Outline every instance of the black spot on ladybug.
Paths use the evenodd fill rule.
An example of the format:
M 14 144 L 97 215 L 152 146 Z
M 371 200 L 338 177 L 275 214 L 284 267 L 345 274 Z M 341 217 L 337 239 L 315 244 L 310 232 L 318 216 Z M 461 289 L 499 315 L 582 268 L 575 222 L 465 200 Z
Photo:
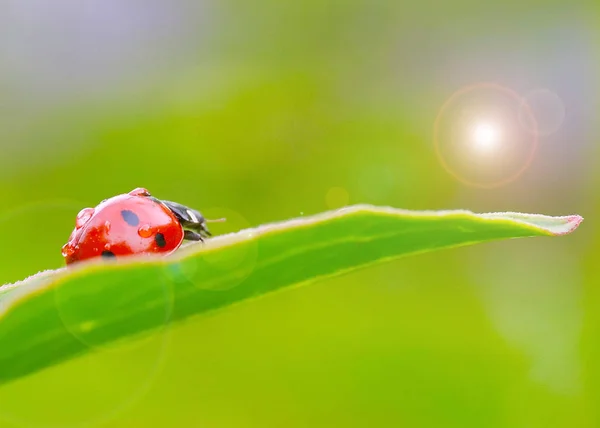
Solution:
M 121 215 L 127 224 L 134 227 L 139 225 L 139 217 L 133 212 L 129 210 L 121 210 Z
M 157 245 L 158 246 L 162 248 L 163 247 L 166 245 L 166 241 L 164 235 L 161 233 L 157 233 L 155 236 L 155 241 Z
M 114 253 L 110 251 L 103 251 L 101 255 L 104 258 L 112 258 L 116 257 Z

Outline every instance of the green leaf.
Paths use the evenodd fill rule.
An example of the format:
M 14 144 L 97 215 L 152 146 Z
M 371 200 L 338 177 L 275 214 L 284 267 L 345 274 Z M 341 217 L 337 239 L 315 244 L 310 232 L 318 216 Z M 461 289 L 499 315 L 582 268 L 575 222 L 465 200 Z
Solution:
M 113 261 L 98 260 L 59 270 L 43 272 L 18 283 L 0 287 L 0 384 L 16 379 L 91 350 L 96 346 L 125 339 L 184 319 L 286 287 L 304 285 L 375 263 L 413 254 L 507 238 L 565 235 L 576 229 L 583 219 L 579 216 L 555 217 L 515 213 L 476 214 L 466 211 L 414 212 L 390 208 L 359 205 L 339 210 L 242 231 L 214 238 L 204 244 L 190 244 L 169 257 L 130 257 Z

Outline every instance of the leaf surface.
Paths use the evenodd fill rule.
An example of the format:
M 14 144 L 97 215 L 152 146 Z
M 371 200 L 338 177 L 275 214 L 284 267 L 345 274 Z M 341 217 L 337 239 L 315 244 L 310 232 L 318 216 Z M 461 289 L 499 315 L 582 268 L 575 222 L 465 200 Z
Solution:
M 112 261 L 93 261 L 54 271 L 41 272 L 21 282 L 0 287 L 0 384 L 16 379 L 92 350 L 96 346 L 122 340 L 204 313 L 287 287 L 304 285 L 375 263 L 391 260 L 403 256 L 489 241 L 512 238 L 565 235 L 575 230 L 583 219 L 579 215 L 557 217 L 516 213 L 475 214 L 467 211 L 436 211 L 418 212 L 366 205 L 356 205 L 339 210 L 263 226 L 213 238 L 205 243 L 188 245 L 169 257 L 130 257 Z

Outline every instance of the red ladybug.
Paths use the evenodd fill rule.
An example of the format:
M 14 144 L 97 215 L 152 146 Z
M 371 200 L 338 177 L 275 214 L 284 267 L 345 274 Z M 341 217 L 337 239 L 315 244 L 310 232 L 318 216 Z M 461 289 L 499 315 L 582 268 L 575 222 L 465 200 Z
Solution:
M 206 226 L 206 220 L 200 212 L 177 203 L 156 199 L 145 188 L 137 188 L 127 194 L 119 195 L 103 201 L 95 208 L 85 208 L 77 214 L 76 225 L 67 242 L 62 248 L 62 254 L 67 264 L 96 257 L 112 258 L 120 256 L 145 253 L 172 253 L 182 244 L 183 240 L 200 241 L 211 235 Z

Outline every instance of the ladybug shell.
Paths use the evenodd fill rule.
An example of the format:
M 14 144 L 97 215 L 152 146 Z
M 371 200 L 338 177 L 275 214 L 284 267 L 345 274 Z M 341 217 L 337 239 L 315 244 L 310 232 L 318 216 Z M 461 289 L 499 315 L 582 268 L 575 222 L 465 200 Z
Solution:
M 100 256 L 110 258 L 127 255 L 147 253 L 170 253 L 177 249 L 182 243 L 184 236 L 184 231 L 179 221 L 169 209 L 158 200 L 149 196 L 148 192 L 141 188 L 133 191 L 128 194 L 119 195 L 104 201 L 95 208 L 86 208 L 80 211 L 76 220 L 76 226 L 67 242 L 62 249 L 62 254 L 67 264 Z

